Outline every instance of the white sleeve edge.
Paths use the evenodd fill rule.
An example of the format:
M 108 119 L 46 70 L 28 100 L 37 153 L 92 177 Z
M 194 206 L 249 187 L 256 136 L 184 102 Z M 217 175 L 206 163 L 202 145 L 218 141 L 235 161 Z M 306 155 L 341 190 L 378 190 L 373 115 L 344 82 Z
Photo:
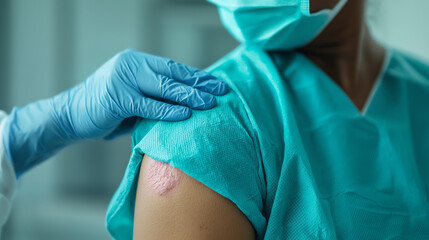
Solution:
M 6 222 L 10 214 L 12 206 L 12 202 L 16 191 L 17 182 L 16 177 L 11 161 L 7 158 L 4 147 L 3 142 L 2 133 L 3 135 L 3 129 L 6 121 L 7 115 L 6 113 L 0 110 L 0 237 L 1 235 L 1 230 Z

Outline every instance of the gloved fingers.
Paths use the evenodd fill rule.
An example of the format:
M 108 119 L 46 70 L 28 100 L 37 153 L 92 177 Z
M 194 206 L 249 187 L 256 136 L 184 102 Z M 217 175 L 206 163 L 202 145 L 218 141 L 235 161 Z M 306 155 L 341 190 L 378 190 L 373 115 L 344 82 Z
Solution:
M 198 83 L 192 84 L 194 85 L 188 84 L 186 84 L 192 87 L 211 94 L 219 96 L 226 94 L 228 91 L 228 87 L 226 83 L 222 82 L 219 82 L 222 80 L 206 80 Z M 198 81 L 197 79 L 196 82 Z
M 210 93 L 216 95 L 225 95 L 228 91 L 228 87 L 226 83 L 206 72 L 202 70 L 192 67 L 186 65 L 181 63 L 175 62 L 171 60 L 167 60 L 167 66 L 170 70 L 167 76 L 168 76 L 191 87 L 199 89 L 205 92 Z
M 200 110 L 213 108 L 216 104 L 216 98 L 211 94 L 192 87 L 174 80 L 163 77 L 160 89 L 160 98 L 175 102 L 181 105 L 185 105 L 190 107 L 194 109 Z
M 133 104 L 134 106 L 133 112 L 130 114 L 144 118 L 157 120 L 172 121 L 179 121 L 187 119 L 191 116 L 191 109 L 185 106 L 175 105 L 159 101 L 146 97 L 142 97 L 141 99 Z
M 142 60 L 139 72 L 142 72 L 148 75 L 161 75 L 170 78 L 174 79 L 187 85 L 215 95 L 223 95 L 228 92 L 228 88 L 227 84 L 217 78 L 202 70 L 185 65 L 174 61 L 170 59 L 152 55 L 145 53 L 139 53 L 133 52 L 133 54 L 138 55 Z M 137 79 L 137 81 L 145 81 L 144 77 L 143 79 Z

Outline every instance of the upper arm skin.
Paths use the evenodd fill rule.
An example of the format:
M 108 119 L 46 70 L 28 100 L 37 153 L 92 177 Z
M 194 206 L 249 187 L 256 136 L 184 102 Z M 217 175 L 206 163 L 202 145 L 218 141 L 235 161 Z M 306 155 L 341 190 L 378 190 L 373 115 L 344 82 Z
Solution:
M 149 239 L 185 239 L 189 240 L 198 239 L 255 239 L 255 233 L 252 226 L 245 216 L 234 203 L 220 195 L 180 170 L 163 163 L 156 161 L 145 155 L 142 161 L 138 183 L 135 205 L 133 238 L 136 240 Z

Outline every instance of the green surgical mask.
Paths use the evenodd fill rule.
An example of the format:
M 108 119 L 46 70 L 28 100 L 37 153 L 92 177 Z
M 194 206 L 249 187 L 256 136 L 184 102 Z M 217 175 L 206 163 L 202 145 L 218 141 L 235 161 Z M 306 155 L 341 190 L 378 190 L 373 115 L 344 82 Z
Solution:
M 289 50 L 304 46 L 314 40 L 334 18 L 346 4 L 347 0 L 340 0 L 333 9 L 325 9 L 313 14 L 310 13 L 310 0 L 207 0 L 218 6 L 220 17 L 223 24 L 227 29 L 238 41 L 248 44 L 255 44 L 267 50 Z

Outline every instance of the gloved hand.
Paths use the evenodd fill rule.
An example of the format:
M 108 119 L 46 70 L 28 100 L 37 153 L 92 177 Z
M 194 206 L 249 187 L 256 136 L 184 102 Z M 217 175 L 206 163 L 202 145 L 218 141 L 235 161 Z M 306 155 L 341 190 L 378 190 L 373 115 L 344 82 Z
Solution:
M 7 154 L 14 164 L 15 170 L 18 176 L 31 167 L 49 157 L 64 146 L 84 139 L 111 138 L 131 130 L 137 116 L 142 118 L 175 121 L 187 119 L 191 114 L 190 108 L 202 110 L 211 108 L 216 105 L 216 98 L 212 95 L 222 95 L 226 93 L 228 88 L 226 84 L 205 72 L 167 59 L 131 50 L 127 50 L 118 54 L 103 65 L 84 82 L 52 98 L 32 103 L 22 108 L 14 108 L 7 120 L 4 130 L 3 139 Z M 177 103 L 181 105 L 174 105 L 170 103 Z

